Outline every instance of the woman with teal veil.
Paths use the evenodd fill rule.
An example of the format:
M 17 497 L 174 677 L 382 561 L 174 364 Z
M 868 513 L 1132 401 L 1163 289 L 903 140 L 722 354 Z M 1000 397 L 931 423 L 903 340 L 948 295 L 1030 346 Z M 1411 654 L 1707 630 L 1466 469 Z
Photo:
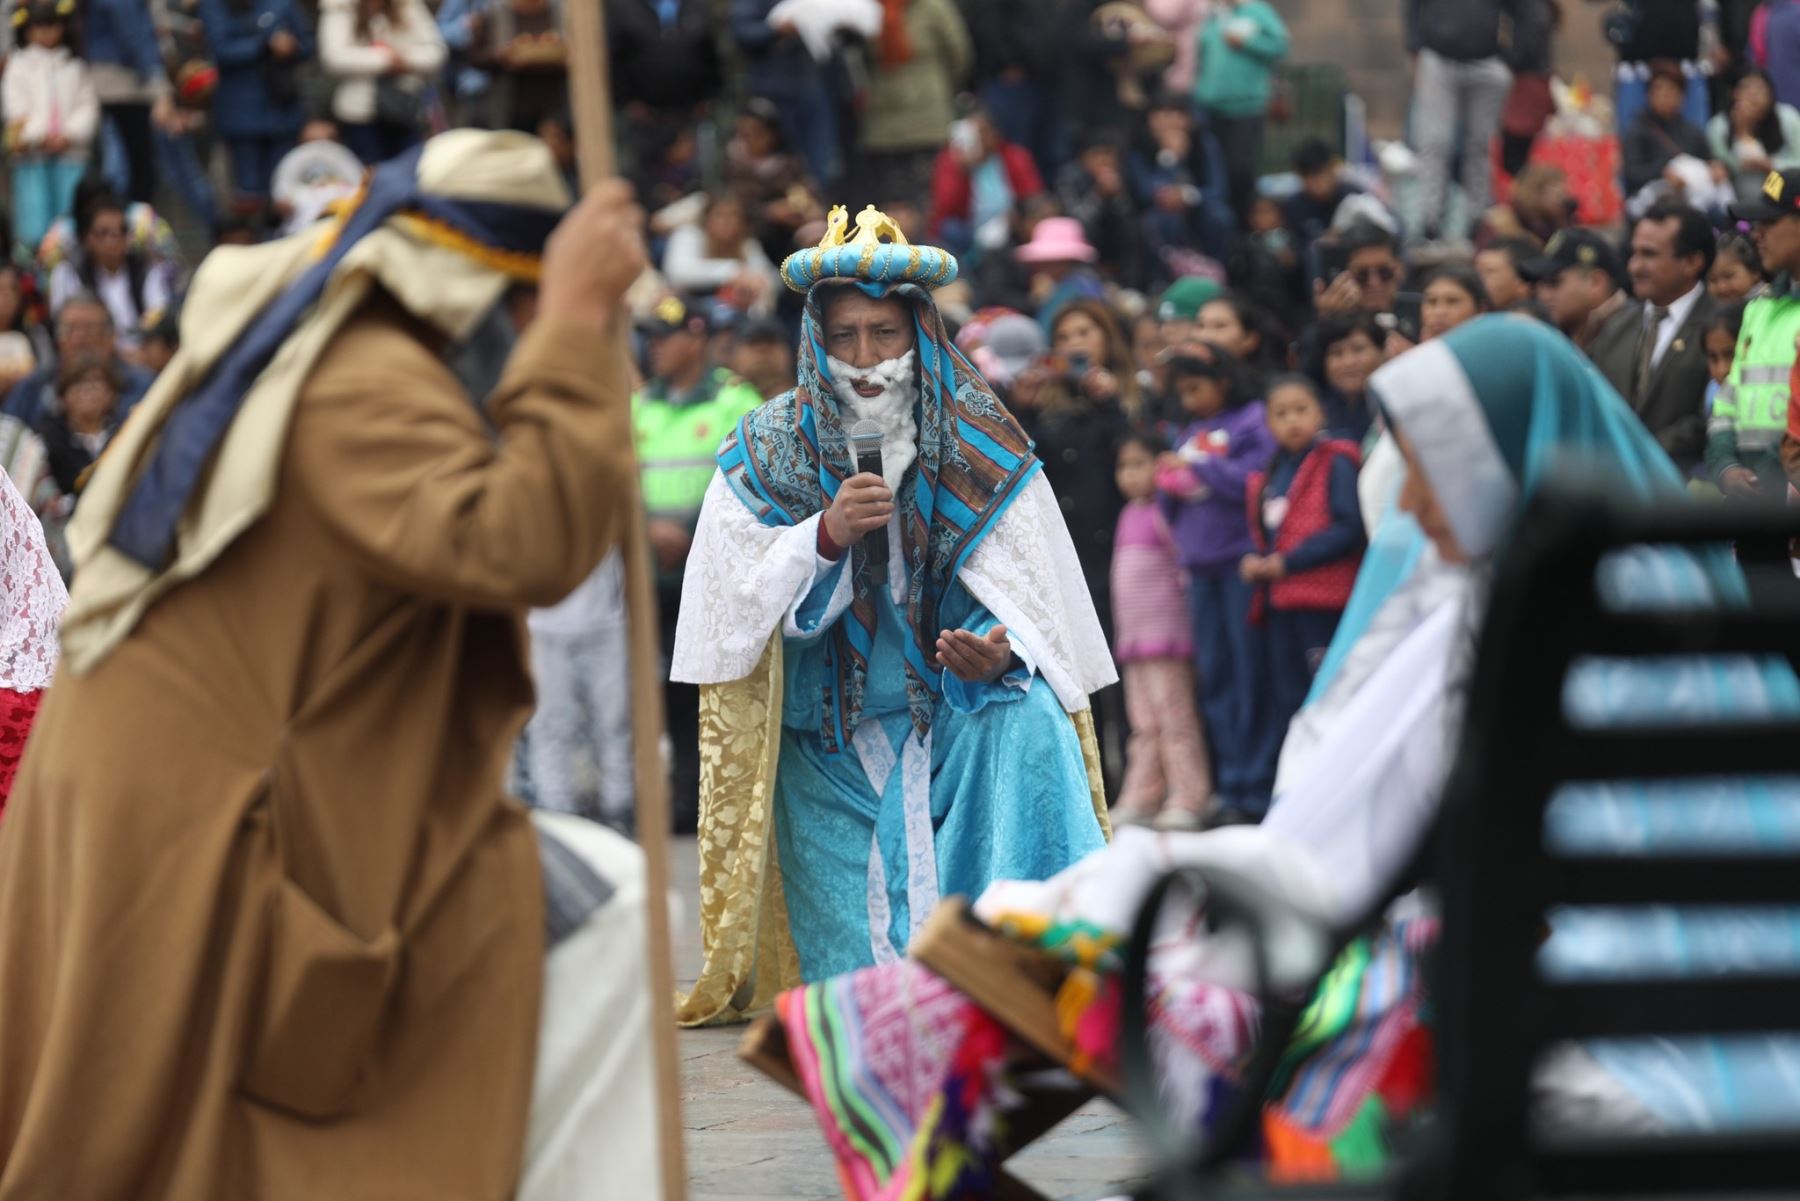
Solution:
M 1680 475 L 1619 396 L 1564 338 L 1522 318 L 1484 318 L 1384 369 L 1370 383 L 1433 510 L 1419 520 L 1439 559 L 1462 558 L 1479 578 L 1502 551 L 1522 504 L 1554 469 L 1605 478 L 1623 497 L 1679 503 L 1686 496 Z M 1783 850 L 1800 846 L 1800 777 L 1653 783 L 1615 782 L 1566 787 L 1552 798 L 1545 834 L 1553 852 L 1630 853 Z M 1567 909 L 1555 913 L 1539 966 L 1551 976 L 1653 978 L 1792 970 L 1800 963 L 1800 909 Z M 1643 1106 L 1649 1124 L 1670 1129 L 1800 1125 L 1800 1037 L 1756 1037 L 1597 1041 L 1584 1046 L 1596 1064 Z M 1563 698 L 1569 718 L 1582 725 L 1652 722 L 1715 724 L 1800 713 L 1800 684 L 1787 662 L 1774 656 L 1698 656 L 1649 660 L 1586 659 L 1571 670 Z M 1723 547 L 1700 552 L 1640 546 L 1613 554 L 1600 565 L 1602 604 L 1619 611 L 1740 605 L 1746 596 L 1743 580 Z M 1390 598 L 1403 597 L 1409 580 L 1396 580 Z M 1473 617 L 1480 605 L 1478 579 L 1471 587 Z M 1461 711 L 1453 682 L 1449 714 Z
M 1365 568 L 1334 666 L 1284 757 L 1283 782 L 1262 825 L 1165 836 L 1133 830 L 1048 882 L 996 883 L 975 905 L 978 916 L 1018 935 L 1077 930 L 1089 951 L 1122 934 L 1154 879 L 1170 866 L 1228 869 L 1281 897 L 1285 909 L 1322 930 L 1341 930 L 1386 906 L 1384 918 L 1340 956 L 1311 1000 L 1264 1109 L 1263 1152 L 1270 1171 L 1291 1179 L 1369 1174 L 1385 1161 L 1391 1124 L 1417 1107 L 1428 1084 L 1429 1025 L 1420 969 L 1438 928 L 1428 889 L 1392 898 L 1436 817 L 1457 741 L 1491 571 L 1527 501 L 1556 468 L 1610 480 L 1622 499 L 1679 501 L 1685 494 L 1679 474 L 1623 401 L 1566 339 L 1529 319 L 1483 317 L 1384 366 L 1369 385 L 1408 460 L 1396 555 Z M 1557 1046 L 1535 1068 L 1535 1117 L 1552 1128 L 1643 1132 L 1793 1126 L 1800 1136 L 1800 1038 L 1751 1036 L 1678 1040 L 1620 1039 Z M 1667 849 L 1800 847 L 1800 779 L 1582 784 L 1554 797 L 1545 824 L 1552 851 L 1630 854 Z M 1554 913 L 1539 968 L 1552 976 L 1645 977 L 1788 970 L 1800 965 L 1800 910 L 1566 910 Z M 1216 1111 L 1259 1025 L 1243 948 L 1171 921 L 1152 943 L 1150 1033 L 1168 1104 L 1202 1122 Z M 1641 661 L 1585 660 L 1571 671 L 1564 700 L 1576 722 L 1716 722 L 1800 713 L 1800 683 L 1785 662 L 1743 655 Z M 1598 573 L 1602 602 L 1619 610 L 1740 604 L 1744 586 L 1727 556 L 1638 546 L 1610 555 Z M 929 990 L 923 983 L 874 986 L 862 974 L 783 996 L 783 1016 L 827 1011 L 852 1021 L 872 1043 L 907 1042 L 911 1011 L 858 1010 L 858 995 Z M 790 1019 L 787 1033 L 826 1079 L 868 1079 L 850 1050 L 820 1044 Z M 813 1099 L 843 1165 L 858 1166 L 852 1129 L 838 1130 L 843 1108 L 821 1094 Z M 945 1135 L 908 1106 L 899 1106 L 936 1150 Z M 874 972 L 929 975 L 904 962 Z M 1109 971 L 1105 954 L 1082 963 Z
M 1686 495 L 1680 475 L 1625 403 L 1566 339 L 1534 321 L 1497 315 L 1480 319 L 1402 357 L 1373 376 L 1369 387 L 1408 460 L 1402 503 L 1383 532 L 1390 554 L 1366 567 L 1326 675 L 1290 737 L 1275 805 L 1255 839 L 1259 856 L 1298 855 L 1319 873 L 1322 917 L 1335 924 L 1380 903 L 1434 819 L 1459 727 L 1489 576 L 1527 499 L 1557 469 L 1605 479 L 1623 500 L 1680 502 Z M 1581 1112 L 1613 1127 L 1651 1130 L 1800 1124 L 1800 1038 L 1746 1037 L 1733 1039 L 1609 1040 L 1560 1049 L 1540 1070 L 1539 1094 L 1548 1115 Z M 1552 852 L 1781 849 L 1800 845 L 1800 779 L 1583 785 L 1561 789 L 1548 810 L 1546 830 Z M 1572 908 L 1555 913 L 1539 966 L 1552 976 L 1655 977 L 1783 970 L 1800 964 L 1800 910 L 1683 910 L 1665 907 L 1639 911 Z M 1751 720 L 1800 712 L 1800 683 L 1782 659 L 1718 656 L 1655 660 L 1585 660 L 1572 669 L 1564 695 L 1570 718 L 1582 724 Z M 1603 604 L 1621 610 L 1741 604 L 1744 584 L 1727 554 L 1637 546 L 1603 560 L 1599 580 Z M 1180 857 L 1204 864 L 1217 853 L 1202 836 Z

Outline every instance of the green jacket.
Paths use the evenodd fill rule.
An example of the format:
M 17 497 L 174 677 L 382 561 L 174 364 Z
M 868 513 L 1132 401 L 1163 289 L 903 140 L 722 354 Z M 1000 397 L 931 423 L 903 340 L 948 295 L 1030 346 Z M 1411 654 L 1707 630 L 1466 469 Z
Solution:
M 1791 377 L 1796 361 L 1796 339 L 1800 337 L 1800 291 L 1792 278 L 1784 275 L 1775 281 L 1768 296 L 1752 301 L 1746 310 L 1731 373 L 1717 395 L 1708 425 L 1707 463 L 1716 480 L 1727 467 L 1742 466 L 1754 471 L 1764 490 L 1777 497 L 1784 494 L 1785 482 L 1779 451 L 1787 428 Z
M 881 65 L 879 39 L 870 44 L 871 67 L 866 106 L 861 119 L 861 148 L 874 152 L 936 150 L 944 145 L 949 127 L 955 116 L 954 97 L 973 63 L 973 48 L 965 22 L 953 0 L 909 0 L 904 21 L 912 52 L 907 61 L 892 67 Z
M 633 422 L 647 516 L 678 521 L 693 528 L 715 470 L 718 447 L 744 415 L 763 403 L 759 393 L 723 368 L 711 370 L 687 396 L 671 397 L 662 381 L 652 379 L 633 400 Z
M 1274 67 L 1289 54 L 1290 36 L 1280 16 L 1266 0 L 1247 0 L 1235 7 L 1217 5 L 1200 30 L 1198 38 L 1198 72 L 1194 98 L 1201 107 L 1226 118 L 1266 116 L 1274 90 Z M 1241 47 L 1232 46 L 1226 39 L 1227 32 L 1237 22 L 1251 22 L 1255 29 Z

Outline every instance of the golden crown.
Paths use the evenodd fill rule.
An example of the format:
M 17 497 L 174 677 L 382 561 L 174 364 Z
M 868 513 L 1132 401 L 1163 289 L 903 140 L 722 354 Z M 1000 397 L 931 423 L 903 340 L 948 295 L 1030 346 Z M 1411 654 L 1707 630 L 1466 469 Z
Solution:
M 814 285 L 825 280 L 858 280 L 881 284 L 914 283 L 936 288 L 951 282 L 957 274 L 956 260 L 947 252 L 933 247 L 912 245 L 894 219 L 870 204 L 856 216 L 853 231 L 847 207 L 838 204 L 829 210 L 824 234 L 816 247 L 794 253 L 782 262 L 781 275 L 791 289 L 804 293 Z

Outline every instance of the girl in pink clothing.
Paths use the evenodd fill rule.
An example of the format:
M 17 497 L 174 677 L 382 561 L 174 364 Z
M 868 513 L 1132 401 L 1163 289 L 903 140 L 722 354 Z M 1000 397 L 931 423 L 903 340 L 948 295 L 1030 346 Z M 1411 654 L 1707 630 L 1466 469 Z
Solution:
M 1127 502 L 1118 522 L 1111 567 L 1115 656 L 1122 670 L 1127 714 L 1131 728 L 1125 780 L 1113 812 L 1114 824 L 1154 823 L 1163 828 L 1198 829 L 1213 790 L 1197 706 L 1192 633 L 1185 578 L 1167 523 L 1156 501 L 1155 473 L 1157 456 L 1164 448 L 1152 434 L 1132 433 L 1120 443 L 1116 464 L 1116 481 Z

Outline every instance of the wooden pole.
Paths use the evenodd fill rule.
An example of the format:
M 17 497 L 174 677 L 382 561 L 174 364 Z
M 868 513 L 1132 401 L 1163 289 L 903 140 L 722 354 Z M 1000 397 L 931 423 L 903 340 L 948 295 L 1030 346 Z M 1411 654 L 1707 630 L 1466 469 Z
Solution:
M 664 1201 L 684 1201 L 687 1192 L 680 1100 L 680 1080 L 674 1017 L 675 987 L 668 906 L 670 813 L 661 744 L 664 730 L 658 626 L 642 495 L 634 481 L 623 545 L 630 636 L 629 663 L 636 786 L 635 791 L 637 836 L 646 861 L 647 968 L 657 1093 L 660 1171 Z M 567 0 L 564 7 L 571 109 L 582 187 L 589 190 L 615 174 L 613 118 L 608 77 L 604 0 Z M 613 352 L 622 358 L 630 354 L 622 328 Z

